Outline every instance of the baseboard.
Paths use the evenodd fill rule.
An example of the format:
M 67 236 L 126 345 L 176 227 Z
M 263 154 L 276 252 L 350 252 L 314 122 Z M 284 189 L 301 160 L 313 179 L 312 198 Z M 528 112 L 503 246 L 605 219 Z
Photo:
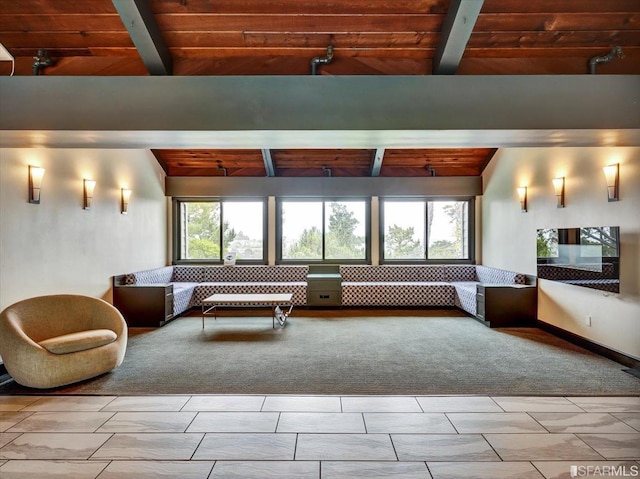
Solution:
M 545 322 L 537 320 L 537 327 L 571 343 L 598 354 L 633 369 L 640 370 L 640 360 L 597 343 L 581 336 Z

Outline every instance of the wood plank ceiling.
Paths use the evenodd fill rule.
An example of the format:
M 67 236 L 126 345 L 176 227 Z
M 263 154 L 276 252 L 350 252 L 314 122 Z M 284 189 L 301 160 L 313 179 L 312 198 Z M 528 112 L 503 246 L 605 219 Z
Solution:
M 15 75 L 146 75 L 159 73 L 178 75 L 309 75 L 312 59 L 326 57 L 329 45 L 333 50 L 332 61 L 316 63 L 317 75 L 420 75 L 448 73 L 467 75 L 589 74 L 589 60 L 607 55 L 618 45 L 625 56 L 596 64 L 598 74 L 640 74 L 640 0 L 623 0 L 277 0 L 0 0 L 0 42 L 15 59 Z M 234 150 L 151 150 L 170 176 L 436 176 L 480 175 L 497 148 L 437 149 Z M 52 64 L 35 67 L 41 48 L 51 58 Z M 10 75 L 12 66 L 7 62 L 0 62 L 0 75 Z

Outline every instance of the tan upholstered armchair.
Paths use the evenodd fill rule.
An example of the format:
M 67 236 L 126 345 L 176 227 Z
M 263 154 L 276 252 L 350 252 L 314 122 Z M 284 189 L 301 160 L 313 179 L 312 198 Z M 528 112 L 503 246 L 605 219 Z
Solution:
M 8 372 L 18 384 L 34 388 L 52 388 L 87 379 L 107 372 L 120 365 L 124 358 L 127 340 L 127 329 L 125 321 L 117 309 L 101 299 L 77 295 L 50 295 L 23 300 L 8 307 L 0 314 L 0 354 Z

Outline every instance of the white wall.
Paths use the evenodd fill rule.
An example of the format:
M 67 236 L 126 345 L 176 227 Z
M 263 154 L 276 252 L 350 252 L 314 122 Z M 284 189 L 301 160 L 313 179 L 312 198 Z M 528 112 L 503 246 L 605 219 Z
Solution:
M 0 310 L 21 299 L 44 294 L 67 293 L 84 294 L 111 300 L 110 276 L 167 264 L 167 202 L 164 195 L 164 173 L 149 150 L 41 149 L 0 149 Z M 28 164 L 46 168 L 42 187 L 41 204 L 28 204 Z M 97 181 L 91 210 L 83 210 L 83 177 Z M 122 187 L 131 188 L 132 195 L 128 215 L 120 215 L 120 191 Z
M 594 226 L 620 226 L 621 240 L 621 293 L 615 294 L 544 280 L 539 280 L 538 319 L 640 360 L 640 148 L 538 148 L 504 149 L 498 152 L 483 174 L 484 193 L 482 201 L 482 252 L 483 264 L 536 275 L 536 230 L 540 228 Z M 620 163 L 620 202 L 609 202 L 602 167 L 612 163 Z M 558 209 L 551 179 L 566 176 L 566 207 Z M 528 213 L 521 213 L 516 191 L 517 186 L 528 186 Z M 585 322 L 585 315 L 592 315 L 592 326 L 588 327 Z

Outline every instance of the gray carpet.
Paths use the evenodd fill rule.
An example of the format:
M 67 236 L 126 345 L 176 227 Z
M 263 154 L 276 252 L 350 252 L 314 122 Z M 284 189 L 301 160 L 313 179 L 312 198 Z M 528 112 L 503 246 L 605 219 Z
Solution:
M 159 329 L 147 330 L 132 330 L 124 363 L 113 372 L 79 384 L 50 391 L 59 394 L 108 394 L 125 395 L 148 394 L 394 394 L 423 395 L 464 394 L 519 395 L 640 395 L 640 379 L 622 371 L 626 367 L 566 342 L 536 328 L 490 329 L 456 311 L 401 311 L 367 312 L 296 310 L 285 329 L 271 329 L 271 318 L 264 315 L 264 310 L 254 312 L 258 317 L 234 309 L 215 321 L 209 317 L 203 332 L 199 315 L 180 318 Z M 36 393 L 11 382 L 0 387 L 3 393 Z

